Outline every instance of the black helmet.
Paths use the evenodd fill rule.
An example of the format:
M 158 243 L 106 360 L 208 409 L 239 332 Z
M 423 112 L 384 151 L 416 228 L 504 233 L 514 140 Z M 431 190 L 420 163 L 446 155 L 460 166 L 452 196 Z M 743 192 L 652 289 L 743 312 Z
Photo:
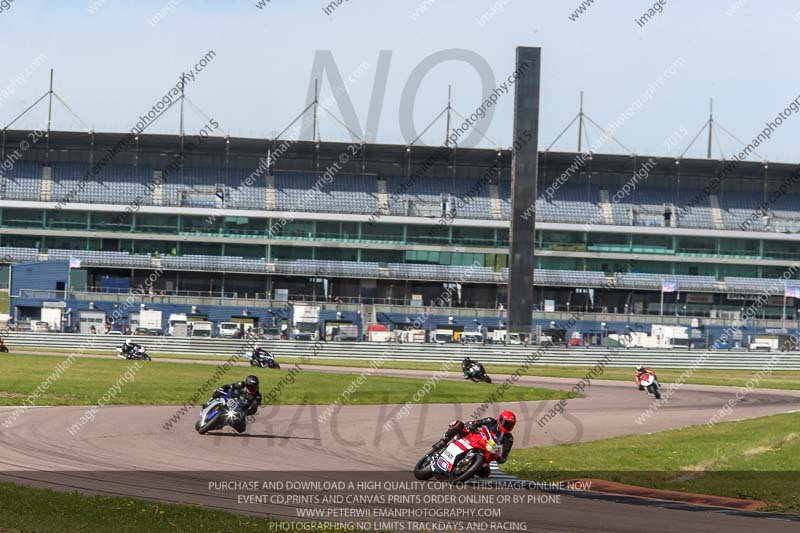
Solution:
M 462 361 L 462 366 L 466 366 L 472 363 L 471 359 L 469 357 L 465 357 Z
M 257 376 L 253 375 L 249 375 L 245 381 L 245 387 L 247 392 L 251 394 L 256 394 L 259 390 L 259 380 Z

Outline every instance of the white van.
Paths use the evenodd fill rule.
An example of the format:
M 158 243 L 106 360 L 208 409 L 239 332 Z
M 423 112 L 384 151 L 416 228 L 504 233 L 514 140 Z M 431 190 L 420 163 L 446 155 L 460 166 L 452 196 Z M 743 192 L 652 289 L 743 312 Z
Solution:
M 482 333 L 478 332 L 463 332 L 460 336 L 459 341 L 463 344 L 484 344 L 484 337 Z
M 221 322 L 219 325 L 219 338 L 241 338 L 241 331 L 238 323 L 230 322 Z

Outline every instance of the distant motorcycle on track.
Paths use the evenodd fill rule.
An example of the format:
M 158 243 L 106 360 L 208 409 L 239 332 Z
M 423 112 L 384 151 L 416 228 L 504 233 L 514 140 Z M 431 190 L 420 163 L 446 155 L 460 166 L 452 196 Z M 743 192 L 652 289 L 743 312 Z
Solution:
M 645 372 L 640 379 L 640 387 L 643 387 L 649 394 L 653 396 L 657 399 L 661 399 L 660 385 L 655 375 L 651 372 Z
M 280 369 L 280 366 L 275 359 L 274 355 L 268 352 L 268 355 L 263 355 L 256 356 L 251 352 L 244 353 L 246 357 L 250 362 L 251 366 L 257 366 L 261 368 L 265 368 Z
M 123 348 L 117 348 L 117 356 L 123 359 L 132 360 L 144 360 L 151 361 L 151 357 L 147 353 L 145 347 L 134 347 L 132 351 L 127 353 L 123 352 Z
M 493 383 L 491 379 L 487 374 L 482 364 L 477 361 L 474 361 L 469 358 L 465 358 L 462 362 L 462 371 L 465 379 L 475 382 Z

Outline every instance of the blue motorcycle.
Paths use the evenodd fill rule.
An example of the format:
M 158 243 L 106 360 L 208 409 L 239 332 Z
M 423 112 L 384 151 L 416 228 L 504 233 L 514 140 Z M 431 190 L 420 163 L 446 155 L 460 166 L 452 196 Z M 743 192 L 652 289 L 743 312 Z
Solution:
M 196 430 L 202 435 L 209 431 L 222 429 L 226 425 L 231 425 L 245 417 L 240 404 L 229 392 L 222 396 L 212 399 L 201 412 L 198 420 L 195 425 Z
M 280 365 L 276 361 L 274 355 L 268 352 L 267 354 L 263 354 L 256 356 L 251 352 L 244 353 L 246 357 L 250 362 L 251 366 L 257 366 L 261 368 L 265 368 L 280 369 Z

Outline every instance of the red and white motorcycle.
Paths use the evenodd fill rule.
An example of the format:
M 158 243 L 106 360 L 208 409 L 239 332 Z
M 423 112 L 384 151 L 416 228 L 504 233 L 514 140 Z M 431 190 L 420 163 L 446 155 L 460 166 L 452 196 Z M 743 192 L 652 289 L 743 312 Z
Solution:
M 644 388 L 646 391 L 657 399 L 661 398 L 660 390 L 660 386 L 656 377 L 654 373 L 647 371 L 640 377 L 639 382 L 640 386 Z
M 420 480 L 427 480 L 435 476 L 446 479 L 453 483 L 465 482 L 481 472 L 485 467 L 497 459 L 500 452 L 500 447 L 495 441 L 490 431 L 485 426 L 471 431 L 467 435 L 452 440 L 442 450 L 432 450 L 417 462 L 414 469 L 414 476 Z

